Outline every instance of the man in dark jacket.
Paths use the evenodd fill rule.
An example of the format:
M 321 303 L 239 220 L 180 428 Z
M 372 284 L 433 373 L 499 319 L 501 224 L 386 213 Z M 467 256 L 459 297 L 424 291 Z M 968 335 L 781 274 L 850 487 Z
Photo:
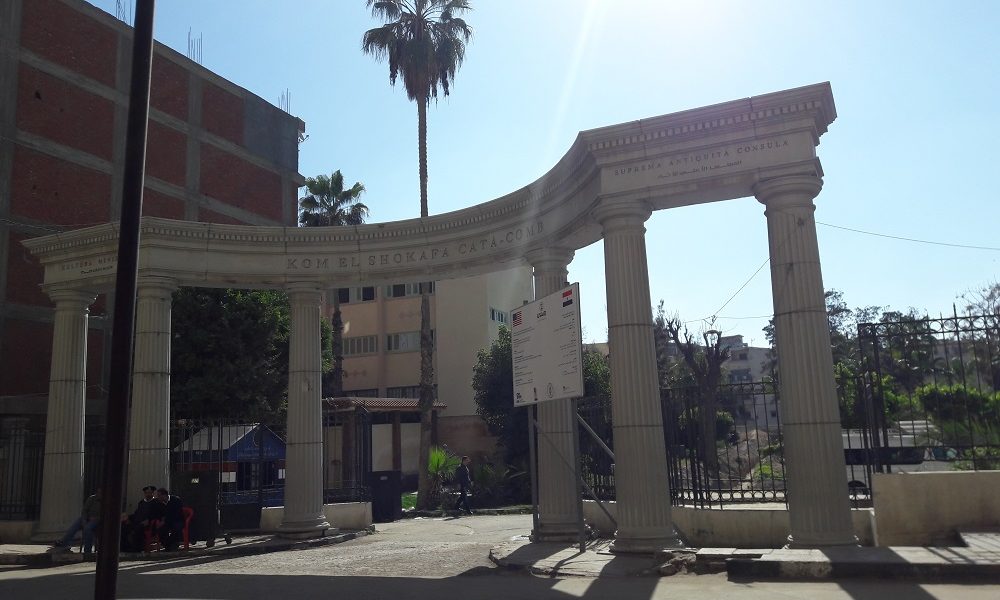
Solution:
M 159 539 L 162 546 L 167 550 L 176 550 L 179 546 L 183 534 L 184 520 L 182 509 L 184 505 L 180 497 L 170 494 L 168 490 L 160 487 L 157 491 L 157 499 L 163 505 L 162 524 L 159 531 Z
M 141 552 L 145 545 L 145 531 L 152 526 L 152 521 L 161 518 L 164 510 L 164 505 L 155 498 L 156 486 L 148 485 L 142 488 L 143 496 L 139 501 L 134 512 L 130 515 L 123 515 L 122 535 L 121 546 L 124 552 Z
M 470 469 L 471 459 L 467 456 L 463 456 L 460 465 L 456 470 L 456 478 L 460 486 L 460 496 L 456 506 L 456 510 L 463 510 L 468 514 L 473 514 L 470 506 L 468 493 L 470 492 L 472 485 L 472 481 Z

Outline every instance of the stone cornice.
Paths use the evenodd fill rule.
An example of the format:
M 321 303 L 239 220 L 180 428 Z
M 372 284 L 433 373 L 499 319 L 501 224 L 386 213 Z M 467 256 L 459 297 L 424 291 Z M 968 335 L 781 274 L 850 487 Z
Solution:
M 650 143 L 667 141 L 671 138 L 697 136 L 702 137 L 715 131 L 728 128 L 749 127 L 777 118 L 786 119 L 791 115 L 802 115 L 812 120 L 817 138 L 824 133 L 837 116 L 830 83 L 826 82 L 675 113 L 639 120 L 624 124 L 581 132 L 579 139 L 591 153 Z
M 322 285 L 350 282 L 414 281 L 465 276 L 517 265 L 544 248 L 579 249 L 601 238 L 603 228 L 596 222 L 621 220 L 612 206 L 641 206 L 644 215 L 652 210 L 752 195 L 756 184 L 771 177 L 821 174 L 814 149 L 819 136 L 836 116 L 829 84 L 820 84 L 580 133 L 573 145 L 556 165 L 536 181 L 496 200 L 428 218 L 355 226 L 315 228 L 213 224 L 148 217 L 142 219 L 140 271 L 178 278 L 180 285 L 246 284 L 266 287 L 285 286 L 298 281 Z M 23 241 L 46 267 L 46 281 L 92 284 L 114 275 L 118 224 L 111 223 Z

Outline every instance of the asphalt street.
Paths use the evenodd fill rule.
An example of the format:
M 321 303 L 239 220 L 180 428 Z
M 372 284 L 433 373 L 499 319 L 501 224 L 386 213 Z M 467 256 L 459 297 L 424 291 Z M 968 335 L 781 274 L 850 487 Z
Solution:
M 875 580 L 822 583 L 729 581 L 725 575 L 680 575 L 672 577 L 596 578 L 547 578 L 498 569 L 487 559 L 490 547 L 529 531 L 531 516 L 475 516 L 449 519 L 420 519 L 377 525 L 378 533 L 335 546 L 243 557 L 199 557 L 123 564 L 119 577 L 119 598 L 148 600 L 162 598 L 249 600 L 336 599 L 519 599 L 707 599 L 776 600 L 806 598 L 813 600 L 907 599 L 912 600 L 994 600 L 1000 596 L 1000 586 L 927 585 Z M 80 599 L 93 597 L 93 562 L 42 569 L 19 567 L 0 568 L 0 600 Z

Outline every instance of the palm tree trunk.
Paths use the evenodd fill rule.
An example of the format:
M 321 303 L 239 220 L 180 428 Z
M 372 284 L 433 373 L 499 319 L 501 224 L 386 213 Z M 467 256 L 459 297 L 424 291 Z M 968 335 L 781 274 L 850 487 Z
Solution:
M 429 214 L 427 192 L 428 171 L 427 166 L 427 99 L 423 98 L 417 98 L 418 114 L 418 141 L 419 163 L 420 197 L 420 214 L 421 218 L 426 218 Z
M 421 292 L 420 369 L 420 396 L 418 405 L 420 410 L 420 435 L 417 507 L 425 510 L 430 509 L 432 500 L 432 480 L 428 471 L 428 463 L 430 454 L 432 427 L 432 411 L 434 399 L 433 382 L 433 348 L 430 331 L 429 289 L 426 283 L 421 282 L 420 287 Z M 421 218 L 426 218 L 429 214 L 427 196 L 427 103 L 426 98 L 418 98 L 418 138 L 421 214 Z

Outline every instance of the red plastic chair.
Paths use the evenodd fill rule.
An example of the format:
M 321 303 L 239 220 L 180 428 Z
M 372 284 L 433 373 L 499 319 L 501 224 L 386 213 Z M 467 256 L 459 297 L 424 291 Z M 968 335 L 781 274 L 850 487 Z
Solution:
M 193 508 L 187 507 L 182 507 L 181 511 L 184 518 L 184 524 L 182 536 L 184 547 L 185 550 L 189 549 L 189 526 L 194 514 Z
M 146 527 L 144 533 L 144 550 L 147 552 L 153 552 L 161 549 L 158 533 L 159 529 L 162 525 L 161 521 L 157 519 L 152 519 Z

